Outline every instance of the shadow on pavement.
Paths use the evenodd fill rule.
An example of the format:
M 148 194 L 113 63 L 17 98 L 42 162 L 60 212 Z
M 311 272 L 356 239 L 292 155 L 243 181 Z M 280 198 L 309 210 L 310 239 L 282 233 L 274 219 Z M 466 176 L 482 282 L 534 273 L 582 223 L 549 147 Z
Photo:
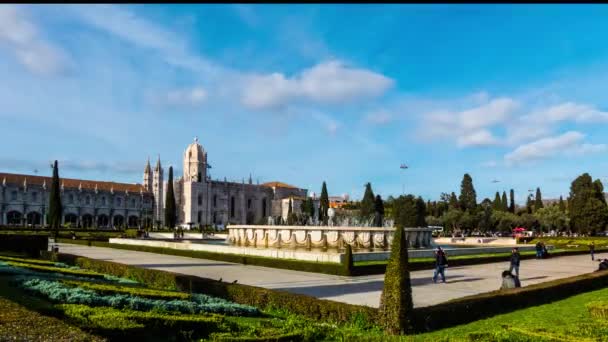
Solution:
M 141 267 L 145 268 L 176 267 L 194 267 L 201 266 L 199 267 L 214 266 L 231 266 L 230 264 L 216 263 L 188 263 L 174 264 L 162 263 L 160 264 L 131 264 L 131 266 Z

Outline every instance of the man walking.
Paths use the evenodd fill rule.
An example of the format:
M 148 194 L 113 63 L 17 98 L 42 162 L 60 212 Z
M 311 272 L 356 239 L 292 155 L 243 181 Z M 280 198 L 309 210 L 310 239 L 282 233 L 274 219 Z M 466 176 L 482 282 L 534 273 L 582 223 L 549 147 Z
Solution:
M 438 246 L 437 250 L 435 252 L 436 266 L 433 278 L 433 282 L 435 283 L 437 282 L 437 278 L 439 274 L 441 275 L 443 283 L 445 283 L 445 276 L 444 272 L 447 265 L 447 261 L 446 254 L 441 247 Z
M 510 261 L 510 267 L 509 272 L 512 272 L 514 268 L 517 279 L 519 276 L 520 256 L 520 255 L 517 247 L 516 247 L 512 249 L 512 253 Z
M 589 246 L 592 262 L 594 259 L 595 246 L 593 241 L 591 241 L 591 244 L 590 242 Z
M 535 247 L 536 251 L 536 257 L 537 259 L 541 259 L 542 257 L 542 252 L 543 250 L 542 245 L 540 241 L 538 241 Z

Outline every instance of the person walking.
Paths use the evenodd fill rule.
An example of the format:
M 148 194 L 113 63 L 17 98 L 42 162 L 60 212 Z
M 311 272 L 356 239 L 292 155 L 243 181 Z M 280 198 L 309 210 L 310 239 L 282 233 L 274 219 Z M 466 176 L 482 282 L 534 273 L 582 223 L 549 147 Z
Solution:
M 519 252 L 517 247 L 516 247 L 512 249 L 512 253 L 510 261 L 510 267 L 509 272 L 513 272 L 513 268 L 515 270 L 515 274 L 518 279 L 519 275 L 520 257 L 520 256 Z
M 441 275 L 442 281 L 444 284 L 446 281 L 444 271 L 445 273 L 445 268 L 447 265 L 447 259 L 445 251 L 440 247 L 438 246 L 436 251 L 435 252 L 436 266 L 433 278 L 433 282 L 436 283 L 437 281 L 438 275 Z
M 591 241 L 590 245 L 589 243 L 589 248 L 591 256 L 592 262 L 594 259 L 595 246 L 593 241 Z
M 535 247 L 536 251 L 536 259 L 541 259 L 542 257 L 542 250 L 543 252 L 542 243 L 539 241 L 538 241 Z

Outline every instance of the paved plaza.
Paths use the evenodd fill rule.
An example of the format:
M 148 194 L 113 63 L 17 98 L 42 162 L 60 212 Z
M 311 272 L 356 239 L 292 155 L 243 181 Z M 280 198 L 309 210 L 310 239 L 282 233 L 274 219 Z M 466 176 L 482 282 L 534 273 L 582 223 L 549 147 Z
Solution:
M 237 264 L 219 261 L 192 258 L 116 249 L 66 244 L 60 244 L 60 252 L 153 269 L 162 270 L 231 282 L 235 280 L 239 283 L 272 289 L 277 289 L 314 296 L 319 298 L 374 307 L 378 307 L 384 279 L 384 275 L 377 275 L 357 277 L 347 277 Z M 414 307 L 421 307 L 436 304 L 457 298 L 498 289 L 501 284 L 501 272 L 509 267 L 508 258 L 503 262 L 469 266 L 451 267 L 446 270 L 447 283 L 432 283 L 433 270 L 428 270 L 411 272 Z M 521 260 L 520 277 L 522 286 L 588 273 L 597 270 L 598 261 L 592 261 L 589 255 L 578 255 L 542 260 Z M 608 253 L 596 254 L 596 258 L 608 258 Z

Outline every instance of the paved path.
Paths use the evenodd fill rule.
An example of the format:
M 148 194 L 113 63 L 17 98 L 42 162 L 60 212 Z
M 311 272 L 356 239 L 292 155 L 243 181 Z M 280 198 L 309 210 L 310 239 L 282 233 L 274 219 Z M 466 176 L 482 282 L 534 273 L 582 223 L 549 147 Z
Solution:
M 320 298 L 360 305 L 378 307 L 384 279 L 384 275 L 377 275 L 357 277 L 347 277 L 253 266 L 217 261 L 117 249 L 65 244 L 60 244 L 60 252 L 148 268 L 192 275 L 230 282 L 238 279 L 238 283 L 305 294 Z M 453 267 L 446 269 L 447 283 L 434 284 L 431 279 L 433 271 L 429 270 L 411 272 L 414 307 L 420 307 L 437 304 L 452 299 L 499 289 L 501 282 L 501 272 L 510 265 L 506 262 L 469 266 Z M 591 260 L 589 255 L 578 255 L 542 260 L 521 260 L 520 279 L 523 286 L 591 272 L 597 269 L 599 263 Z M 595 257 L 608 258 L 608 253 L 601 253 Z

